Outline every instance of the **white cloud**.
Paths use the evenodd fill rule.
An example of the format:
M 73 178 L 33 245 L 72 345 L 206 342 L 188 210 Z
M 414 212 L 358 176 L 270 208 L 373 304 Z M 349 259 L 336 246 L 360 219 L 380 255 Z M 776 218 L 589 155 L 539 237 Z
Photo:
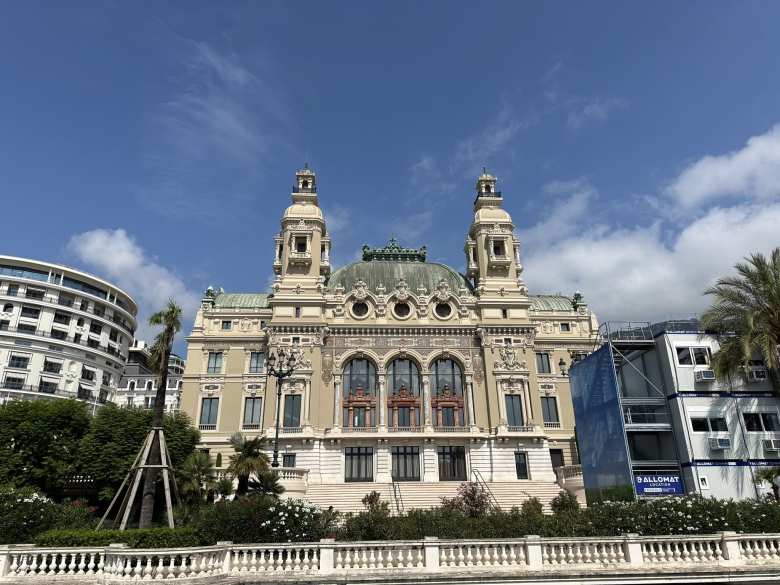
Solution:
M 348 231 L 352 224 L 353 218 L 351 210 L 345 207 L 336 205 L 327 209 L 323 209 L 324 218 L 325 218 L 328 235 L 336 239 L 339 235 Z
M 452 192 L 456 185 L 455 182 L 447 178 L 435 158 L 429 155 L 424 155 L 415 163 L 409 167 L 409 184 L 412 191 L 414 200 L 418 201 L 421 194 L 438 194 Z
M 556 201 L 548 217 L 522 233 L 523 244 L 532 247 L 548 240 L 551 234 L 561 235 L 570 233 L 581 225 L 582 217 L 588 217 L 587 211 L 597 194 L 595 190 L 586 179 L 578 179 L 573 181 L 555 181 L 548 183 L 543 187 L 543 191 L 547 198 L 558 195 L 566 195 L 566 198 Z
M 736 207 L 712 209 L 670 237 L 666 237 L 661 222 L 646 227 L 611 229 L 586 223 L 574 234 L 548 233 L 547 241 L 539 239 L 529 248 L 524 257 L 525 277 L 532 292 L 561 292 L 569 295 L 578 289 L 583 293 L 601 320 L 656 320 L 701 312 L 708 304 L 708 299 L 701 293 L 718 278 L 730 272 L 734 264 L 750 253 L 760 251 L 766 253 L 779 242 L 777 227 L 780 223 L 780 204 L 768 205 L 744 204 Z M 530 230 L 537 229 L 543 222 Z
M 182 334 L 189 334 L 199 303 L 200 295 L 188 288 L 186 284 L 170 270 L 158 263 L 146 253 L 126 231 L 120 228 L 115 230 L 105 229 L 96 229 L 71 236 L 67 246 L 69 251 L 90 270 L 100 275 L 129 293 L 139 305 L 138 328 L 137 337 L 151 341 L 157 332 L 146 323 L 149 315 L 165 306 L 169 298 L 173 298 L 183 309 Z
M 628 104 L 626 100 L 619 98 L 610 98 L 596 97 L 586 99 L 578 98 L 570 100 L 568 105 L 569 109 L 567 120 L 567 126 L 573 130 L 578 130 L 588 125 L 604 122 L 612 112 L 626 108 Z
M 736 197 L 767 201 L 780 198 L 780 123 L 764 134 L 749 138 L 744 147 L 739 150 L 716 156 L 706 156 L 689 165 L 668 187 L 667 193 L 685 208 L 692 208 L 717 200 Z

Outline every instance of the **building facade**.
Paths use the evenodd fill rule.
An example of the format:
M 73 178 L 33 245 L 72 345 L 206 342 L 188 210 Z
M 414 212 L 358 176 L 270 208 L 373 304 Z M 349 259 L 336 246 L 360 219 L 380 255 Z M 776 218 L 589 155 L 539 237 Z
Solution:
M 83 272 L 60 265 L 9 256 L 0 256 L 0 402 L 19 399 L 74 398 L 96 405 L 112 400 L 126 361 L 129 347 L 136 327 L 137 306 L 131 297 L 113 284 Z
M 155 407 L 156 394 L 159 382 L 159 377 L 152 369 L 150 365 L 150 353 L 147 344 L 140 340 L 134 340 L 132 345 L 129 349 L 128 358 L 118 385 L 114 402 L 121 407 L 151 409 Z M 168 413 L 180 410 L 182 384 L 182 376 L 184 372 L 185 361 L 175 353 L 171 353 L 168 365 L 168 375 L 166 387 L 165 409 Z
M 605 345 L 573 367 L 571 374 L 585 486 L 589 493 L 610 491 L 617 487 L 640 496 L 674 495 L 695 493 L 721 498 L 753 498 L 771 492 L 771 486 L 756 479 L 756 471 L 763 467 L 780 465 L 780 400 L 773 391 L 766 365 L 756 358 L 743 373 L 728 382 L 716 380 L 711 364 L 711 356 L 719 350 L 717 338 L 699 329 L 696 319 L 610 328 L 610 323 L 605 324 Z
M 332 271 L 330 256 L 332 244 L 318 200 L 315 174 L 307 168 L 298 171 L 290 205 L 282 216 L 280 233 L 275 237 L 274 282 L 269 293 L 232 293 L 207 289 L 189 338 L 181 407 L 199 424 L 204 448 L 228 461 L 230 435 L 236 431 L 273 437 L 276 417 L 277 379 L 268 376 L 266 355 L 281 348 L 296 355 L 295 373 L 282 381 L 280 413 L 283 477 L 300 480 L 297 488 L 314 502 L 346 509 L 359 508 L 362 495 L 376 489 L 396 502 L 406 497 L 406 506 L 439 504 L 439 495 L 451 495 L 462 480 L 484 480 L 507 506 L 534 494 L 546 499 L 558 493 L 554 468 L 577 462 L 567 368 L 574 357 L 591 351 L 596 319 L 584 302 L 557 295 L 530 295 L 523 280 L 519 240 L 493 176 L 485 173 L 477 181 L 472 224 L 465 230 L 465 274 L 426 259 L 426 249 L 405 249 L 393 240 L 384 248 L 363 247 L 362 259 Z

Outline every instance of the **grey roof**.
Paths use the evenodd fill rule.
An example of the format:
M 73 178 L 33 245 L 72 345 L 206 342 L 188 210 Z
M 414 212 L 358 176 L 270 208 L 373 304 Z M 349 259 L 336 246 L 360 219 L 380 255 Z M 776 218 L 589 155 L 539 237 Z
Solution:
M 418 287 L 424 286 L 429 293 L 435 290 L 442 279 L 449 285 L 451 292 L 456 294 L 462 286 L 471 291 L 472 287 L 468 280 L 464 276 L 448 266 L 439 263 L 374 260 L 370 261 L 357 261 L 340 268 L 333 272 L 328 281 L 327 286 L 332 292 L 339 285 L 347 291 L 351 291 L 358 280 L 362 280 L 366 283 L 369 290 L 375 291 L 381 283 L 388 292 L 394 290 L 402 277 L 409 287 L 410 292 L 417 293 Z
M 220 308 L 269 308 L 269 293 L 226 293 L 222 292 L 217 294 L 214 300 L 214 306 Z
M 538 311 L 574 311 L 571 298 L 561 295 L 529 295 L 529 299 L 531 300 L 531 310 Z

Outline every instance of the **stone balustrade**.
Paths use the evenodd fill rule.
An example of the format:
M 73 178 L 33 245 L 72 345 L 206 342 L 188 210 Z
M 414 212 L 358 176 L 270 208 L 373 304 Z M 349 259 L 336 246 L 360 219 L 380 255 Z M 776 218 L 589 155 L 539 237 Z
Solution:
M 435 538 L 413 541 L 339 542 L 327 538 L 314 543 L 236 545 L 227 542 L 207 547 L 172 549 L 130 549 L 121 544 L 87 548 L 46 548 L 29 545 L 0 546 L 0 582 L 110 583 L 180 579 L 196 579 L 200 582 L 219 582 L 229 577 L 231 582 L 270 582 L 300 579 L 315 582 L 319 579 L 345 581 L 370 574 L 375 581 L 389 580 L 414 582 L 435 575 L 438 579 L 471 577 L 480 582 L 527 576 L 532 578 L 587 574 L 596 580 L 625 574 L 634 584 L 653 577 L 659 572 L 733 575 L 738 572 L 780 576 L 780 534 L 742 534 L 723 532 L 715 535 L 583 538 L 541 538 L 534 535 L 519 539 L 483 540 L 440 540 Z

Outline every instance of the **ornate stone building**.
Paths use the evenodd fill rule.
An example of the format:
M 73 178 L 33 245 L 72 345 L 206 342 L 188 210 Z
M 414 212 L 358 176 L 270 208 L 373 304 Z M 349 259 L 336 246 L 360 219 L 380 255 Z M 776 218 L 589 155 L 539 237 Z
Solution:
M 230 435 L 237 431 L 274 437 L 277 379 L 267 376 L 265 355 L 281 346 L 298 356 L 294 374 L 283 381 L 280 418 L 283 479 L 290 493 L 303 494 L 316 503 L 347 510 L 361 508 L 360 500 L 368 491 L 377 490 L 398 509 L 438 504 L 441 496 L 453 494 L 462 480 L 484 481 L 502 505 L 514 505 L 533 494 L 547 501 L 559 491 L 553 467 L 577 463 L 573 412 L 566 372 L 573 359 L 592 350 L 596 319 L 578 294 L 572 299 L 558 295 L 530 295 L 523 280 L 519 240 L 492 175 L 484 173 L 477 180 L 473 222 L 465 236 L 465 275 L 443 264 L 426 261 L 426 248 L 406 249 L 393 240 L 383 248 L 364 247 L 362 259 L 332 271 L 330 260 L 331 242 L 318 201 L 315 173 L 307 168 L 297 172 L 291 203 L 282 216 L 280 233 L 275 237 L 274 281 L 271 293 L 229 293 L 207 289 L 190 335 L 181 406 L 201 428 L 203 446 L 227 465 Z

